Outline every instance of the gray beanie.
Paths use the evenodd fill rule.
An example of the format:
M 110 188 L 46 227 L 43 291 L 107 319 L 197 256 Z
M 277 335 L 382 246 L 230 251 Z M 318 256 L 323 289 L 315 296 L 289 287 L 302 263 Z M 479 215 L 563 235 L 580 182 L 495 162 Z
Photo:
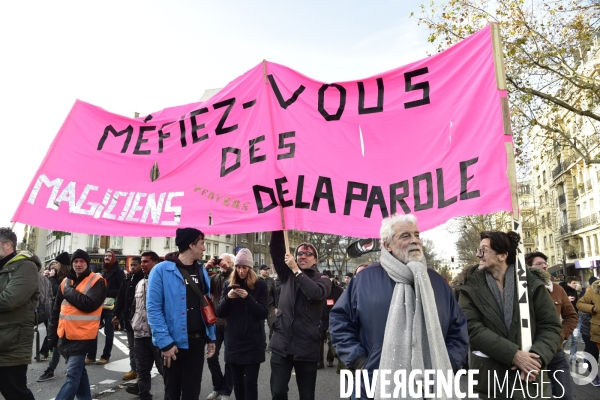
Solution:
M 249 249 L 245 248 L 241 248 L 238 252 L 235 258 L 235 262 L 234 265 L 236 266 L 240 265 L 247 266 L 251 268 L 254 266 L 254 263 L 252 254 Z

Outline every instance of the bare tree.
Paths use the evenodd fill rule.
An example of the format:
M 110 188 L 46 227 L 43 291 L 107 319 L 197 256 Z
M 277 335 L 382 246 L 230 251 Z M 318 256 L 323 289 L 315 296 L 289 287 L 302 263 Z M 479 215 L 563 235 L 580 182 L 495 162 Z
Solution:
M 432 1 L 421 5 L 421 15 L 418 20 L 430 29 L 429 41 L 437 45 L 438 52 L 443 50 L 482 28 L 491 22 L 497 22 L 501 30 L 509 95 L 511 118 L 518 159 L 525 163 L 528 157 L 525 151 L 533 136 L 540 138 L 545 149 L 557 148 L 570 148 L 573 155 L 583 158 L 586 163 L 600 163 L 600 159 L 589 152 L 597 145 L 600 126 L 600 114 L 597 107 L 600 101 L 600 82 L 593 63 L 585 63 L 595 56 L 599 49 L 597 36 L 600 22 L 600 6 L 598 0 L 559 0 L 551 1 L 529 0 L 448 0 L 442 3 Z M 584 125 L 594 134 L 582 139 L 574 133 Z
M 457 249 L 458 259 L 464 261 L 469 264 L 477 264 L 479 261 L 476 255 L 476 250 L 479 246 L 481 240 L 479 234 L 483 231 L 507 231 L 510 226 L 511 217 L 508 213 L 503 212 L 494 214 L 467 216 L 455 218 L 449 225 L 449 231 L 457 236 L 456 249 Z

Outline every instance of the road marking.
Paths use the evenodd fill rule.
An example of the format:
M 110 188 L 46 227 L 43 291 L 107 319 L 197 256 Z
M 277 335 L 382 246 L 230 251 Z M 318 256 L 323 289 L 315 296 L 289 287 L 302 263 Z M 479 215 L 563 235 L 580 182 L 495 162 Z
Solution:
M 104 368 L 110 371 L 126 373 L 131 370 L 129 357 L 113 361 L 103 366 Z M 158 375 L 158 370 L 154 366 L 151 371 L 151 377 Z
M 117 381 L 115 380 L 107 379 L 98 383 L 101 384 L 111 384 Z
M 113 340 L 113 346 L 115 346 L 120 350 L 127 355 L 129 355 L 129 351 L 128 347 L 124 344 L 115 336 Z M 104 332 L 104 328 L 98 331 L 100 332 L 106 336 Z

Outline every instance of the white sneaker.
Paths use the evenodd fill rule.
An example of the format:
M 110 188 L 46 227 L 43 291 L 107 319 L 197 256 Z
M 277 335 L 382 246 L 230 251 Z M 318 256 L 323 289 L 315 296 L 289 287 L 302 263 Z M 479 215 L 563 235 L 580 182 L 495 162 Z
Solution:
M 207 400 L 212 400 L 223 399 L 219 392 L 214 391 L 207 396 Z

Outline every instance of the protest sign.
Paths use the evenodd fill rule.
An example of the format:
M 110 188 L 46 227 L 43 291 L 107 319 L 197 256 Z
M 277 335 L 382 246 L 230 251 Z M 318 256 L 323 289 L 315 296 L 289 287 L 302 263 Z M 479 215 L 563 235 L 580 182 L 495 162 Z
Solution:
M 207 101 L 169 108 L 138 118 L 123 117 L 77 100 L 57 135 L 12 220 L 61 231 L 130 236 L 173 236 L 177 227 L 194 226 L 208 234 L 255 232 L 281 229 L 280 205 L 283 209 L 286 228 L 364 237 L 377 237 L 382 217 L 395 213 L 415 213 L 422 231 L 432 228 L 456 216 L 512 210 L 505 144 L 513 139 L 505 134 L 501 104 L 507 93 L 497 87 L 490 26 L 447 50 L 406 66 L 357 81 L 322 83 L 276 63 L 264 62 L 240 76 Z

